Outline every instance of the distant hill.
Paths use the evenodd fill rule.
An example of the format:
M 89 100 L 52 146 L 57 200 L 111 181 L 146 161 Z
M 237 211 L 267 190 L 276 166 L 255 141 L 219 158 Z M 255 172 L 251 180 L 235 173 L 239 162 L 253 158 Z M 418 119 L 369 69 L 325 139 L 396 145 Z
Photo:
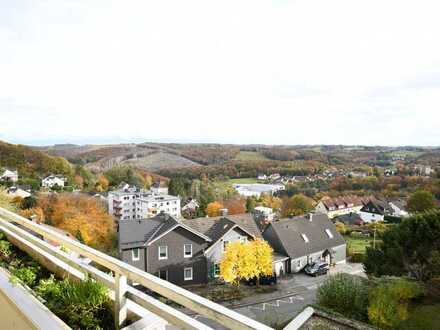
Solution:
M 0 141 L 0 168 L 8 168 L 12 170 L 18 170 L 20 176 L 24 177 L 37 178 L 52 173 L 65 175 L 70 177 L 73 173 L 73 169 L 70 163 L 64 158 L 55 156 L 51 156 L 41 151 L 32 149 L 32 148 L 22 145 L 15 145 Z

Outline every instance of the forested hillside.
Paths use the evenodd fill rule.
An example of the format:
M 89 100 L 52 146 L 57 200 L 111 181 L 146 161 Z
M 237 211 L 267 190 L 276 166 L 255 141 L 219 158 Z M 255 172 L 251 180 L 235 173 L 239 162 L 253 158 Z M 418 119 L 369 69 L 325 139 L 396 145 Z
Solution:
M 7 168 L 14 170 L 18 170 L 21 177 L 22 176 L 32 178 L 37 178 L 51 173 L 62 174 L 71 177 L 73 174 L 73 168 L 70 163 L 61 157 L 54 156 L 50 156 L 45 153 L 23 145 L 16 145 L 3 142 L 0 141 L 0 167 Z

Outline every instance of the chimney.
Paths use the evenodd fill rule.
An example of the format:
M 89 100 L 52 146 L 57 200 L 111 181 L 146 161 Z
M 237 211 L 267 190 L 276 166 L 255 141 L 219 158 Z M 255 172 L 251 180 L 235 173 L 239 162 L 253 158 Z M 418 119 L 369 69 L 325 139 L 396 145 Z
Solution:
M 223 217 L 224 215 L 224 217 L 228 215 L 228 209 L 226 208 L 222 208 L 221 210 L 220 208 L 220 212 Z

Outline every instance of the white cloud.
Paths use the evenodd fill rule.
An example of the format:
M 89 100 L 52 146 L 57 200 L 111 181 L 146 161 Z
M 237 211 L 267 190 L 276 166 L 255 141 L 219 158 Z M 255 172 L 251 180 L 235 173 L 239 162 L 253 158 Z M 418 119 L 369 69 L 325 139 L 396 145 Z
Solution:
M 157 139 L 246 143 L 310 144 L 314 143 L 355 144 L 439 144 L 440 64 L 439 21 L 437 17 L 440 5 L 435 1 L 322 0 L 318 1 L 220 1 L 52 1 L 38 2 L 31 1 L 17 6 L 14 2 L 0 3 L 0 139 L 29 143 L 135 140 L 141 141 Z

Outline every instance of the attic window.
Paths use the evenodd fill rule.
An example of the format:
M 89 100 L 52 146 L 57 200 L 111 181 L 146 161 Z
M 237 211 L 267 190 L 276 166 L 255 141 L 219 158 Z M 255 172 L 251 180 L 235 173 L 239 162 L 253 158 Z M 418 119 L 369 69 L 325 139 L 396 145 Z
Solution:
M 329 238 L 332 239 L 334 237 L 330 230 L 329 229 L 325 229 L 325 231 Z
M 305 242 L 308 243 L 309 241 L 308 237 L 304 234 L 301 234 L 302 237 Z

